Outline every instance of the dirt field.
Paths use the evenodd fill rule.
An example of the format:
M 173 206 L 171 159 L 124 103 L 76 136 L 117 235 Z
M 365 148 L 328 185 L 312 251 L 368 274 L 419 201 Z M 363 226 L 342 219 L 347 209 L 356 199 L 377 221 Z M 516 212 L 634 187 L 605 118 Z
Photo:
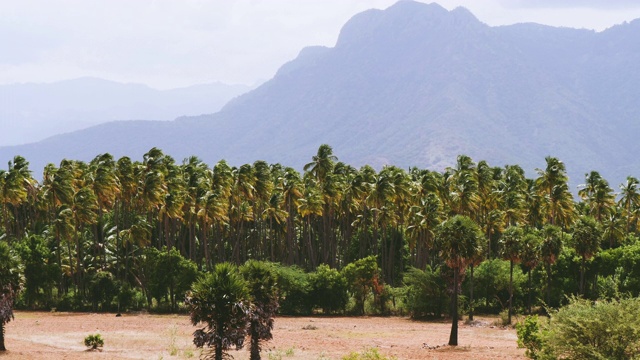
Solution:
M 493 319 L 482 319 L 474 326 L 460 324 L 459 347 L 441 347 L 448 342 L 450 323 L 418 322 L 403 318 L 362 317 L 358 318 L 330 317 L 280 317 L 275 320 L 274 339 L 264 345 L 262 358 L 269 360 L 293 360 L 297 359 L 324 360 L 339 360 L 350 352 L 376 348 L 381 355 L 394 356 L 399 360 L 422 359 L 524 359 L 524 350 L 517 348 L 515 330 L 492 327 Z M 15 320 L 7 324 L 5 344 L 8 350 L 4 355 L 0 355 L 0 360 L 19 359 L 142 359 L 146 360 L 167 359 L 198 359 L 202 352 L 191 343 L 191 335 L 196 328 L 190 325 L 188 317 L 181 315 L 168 315 L 124 314 L 121 318 L 111 314 L 92 314 L 25 312 L 16 312 Z M 88 352 L 82 343 L 85 335 L 100 333 L 106 343 L 102 352 Z M 247 348 L 239 351 L 231 351 L 231 355 L 238 360 L 250 359 Z M 442 345 L 437 350 L 424 347 L 429 346 Z

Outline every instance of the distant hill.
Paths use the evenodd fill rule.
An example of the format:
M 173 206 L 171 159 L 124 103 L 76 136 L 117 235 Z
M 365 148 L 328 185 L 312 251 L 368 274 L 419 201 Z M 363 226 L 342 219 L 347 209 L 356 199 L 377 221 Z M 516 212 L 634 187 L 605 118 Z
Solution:
M 0 145 L 14 145 L 35 142 L 54 135 L 78 130 L 102 123 L 117 120 L 153 119 L 158 120 L 172 120 L 179 116 L 212 113 L 221 109 L 223 105 L 231 99 L 251 89 L 244 85 L 230 85 L 219 83 L 205 84 L 168 90 L 156 90 L 141 84 L 125 84 L 94 78 L 80 78 L 71 80 L 41 84 L 28 83 L 20 84 L 0 85 L 0 97 L 5 105 L 0 107 L 0 123 L 4 129 L 0 133 Z
M 566 163 L 574 185 L 582 181 L 586 172 L 598 169 L 615 187 L 628 175 L 640 176 L 640 100 L 640 20 L 615 26 L 602 32 L 527 24 L 493 27 L 483 24 L 464 8 L 448 11 L 438 5 L 402 1 L 385 10 L 370 10 L 354 16 L 343 28 L 334 48 L 313 47 L 302 50 L 298 58 L 282 66 L 274 78 L 256 89 L 233 100 L 216 114 L 182 118 L 172 122 L 123 122 L 111 123 L 24 146 L 0 149 L 0 159 L 9 159 L 16 154 L 24 155 L 38 172 L 46 162 L 58 163 L 63 157 L 87 160 L 104 151 L 140 159 L 145 151 L 156 145 L 179 161 L 194 154 L 211 164 L 223 158 L 235 166 L 261 159 L 301 168 L 324 142 L 331 145 L 339 159 L 355 166 L 369 164 L 379 167 L 385 164 L 441 169 L 454 163 L 457 155 L 467 154 L 477 161 L 483 159 L 492 165 L 521 164 L 531 177 L 536 167 L 544 167 L 544 156 L 556 156 Z

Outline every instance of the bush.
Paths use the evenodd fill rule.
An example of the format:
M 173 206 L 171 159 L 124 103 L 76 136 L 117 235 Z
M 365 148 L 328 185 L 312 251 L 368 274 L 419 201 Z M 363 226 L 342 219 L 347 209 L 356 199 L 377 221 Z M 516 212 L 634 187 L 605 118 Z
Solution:
M 348 301 L 347 282 L 345 278 L 340 272 L 335 269 L 331 269 L 328 265 L 323 264 L 317 267 L 317 271 L 309 275 L 309 282 L 311 290 L 311 299 L 314 299 L 314 306 L 318 306 L 322 309 L 324 314 L 329 314 L 345 310 L 346 305 Z
M 522 348 L 526 348 L 526 356 L 532 359 L 538 359 L 542 348 L 542 336 L 538 322 L 539 322 L 538 315 L 534 316 L 527 316 L 523 323 L 516 324 L 516 327 L 518 339 L 518 347 Z
M 474 276 L 474 294 L 478 302 L 473 301 L 477 311 L 497 313 L 502 310 L 508 307 L 509 291 L 509 281 L 510 265 L 509 261 L 499 259 L 485 260 L 475 269 Z M 514 305 L 521 301 L 523 297 L 523 289 L 526 285 L 527 277 L 520 269 L 520 267 L 514 267 L 513 278 L 513 287 Z M 482 303 L 481 299 L 484 299 L 484 304 Z
M 446 292 L 446 283 L 441 274 L 440 268 L 433 269 L 428 265 L 424 271 L 415 268 L 411 268 L 405 273 L 404 282 L 406 286 L 406 307 L 412 318 L 440 317 L 443 312 L 446 312 L 446 308 L 449 301 Z
M 278 300 L 280 306 L 279 310 L 280 314 L 291 315 L 307 315 L 312 313 L 312 301 L 310 295 L 310 291 L 309 276 L 301 269 L 295 266 L 287 267 L 276 264 L 272 264 L 277 276 L 277 283 L 279 299 Z
M 102 348 L 104 345 L 104 341 L 102 338 L 100 334 L 90 334 L 84 338 L 84 345 L 90 349 L 93 350 L 97 350 L 98 348 Z
M 640 320 L 636 317 L 640 310 L 640 298 L 593 302 L 585 299 L 571 298 L 569 304 L 550 314 L 548 326 L 536 329 L 538 323 L 528 318 L 518 329 L 519 344 L 527 348 L 527 356 L 534 359 L 637 359 L 640 355 Z

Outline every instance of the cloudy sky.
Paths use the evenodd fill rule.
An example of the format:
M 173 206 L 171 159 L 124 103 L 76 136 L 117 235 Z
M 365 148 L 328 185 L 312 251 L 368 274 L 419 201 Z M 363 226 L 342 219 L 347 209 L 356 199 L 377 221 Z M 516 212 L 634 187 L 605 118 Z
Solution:
M 252 84 L 269 79 L 283 63 L 294 58 L 303 47 L 311 45 L 333 46 L 344 23 L 355 14 L 370 8 L 385 9 L 397 0 L 89 0 L 0 0 L 0 84 L 24 82 L 48 82 L 85 76 L 91 76 L 122 82 L 142 83 L 161 89 L 218 81 L 228 83 Z M 436 2 L 448 9 L 463 6 L 469 9 L 482 21 L 490 25 L 502 25 L 520 22 L 535 22 L 549 25 L 593 29 L 597 31 L 640 17 L 640 0 L 440 0 Z

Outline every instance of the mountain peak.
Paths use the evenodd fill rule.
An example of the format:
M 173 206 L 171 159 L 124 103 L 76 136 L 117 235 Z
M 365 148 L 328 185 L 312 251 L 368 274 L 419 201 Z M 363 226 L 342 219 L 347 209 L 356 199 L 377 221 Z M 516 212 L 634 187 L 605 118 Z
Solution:
M 430 32 L 450 31 L 457 29 L 463 29 L 483 25 L 474 15 L 465 8 L 459 7 L 450 11 L 435 3 L 427 4 L 409 0 L 402 0 L 384 10 L 378 10 L 372 9 L 358 14 L 351 18 L 343 27 L 335 47 L 349 46 L 353 44 L 370 42 L 372 38 L 418 35 Z

